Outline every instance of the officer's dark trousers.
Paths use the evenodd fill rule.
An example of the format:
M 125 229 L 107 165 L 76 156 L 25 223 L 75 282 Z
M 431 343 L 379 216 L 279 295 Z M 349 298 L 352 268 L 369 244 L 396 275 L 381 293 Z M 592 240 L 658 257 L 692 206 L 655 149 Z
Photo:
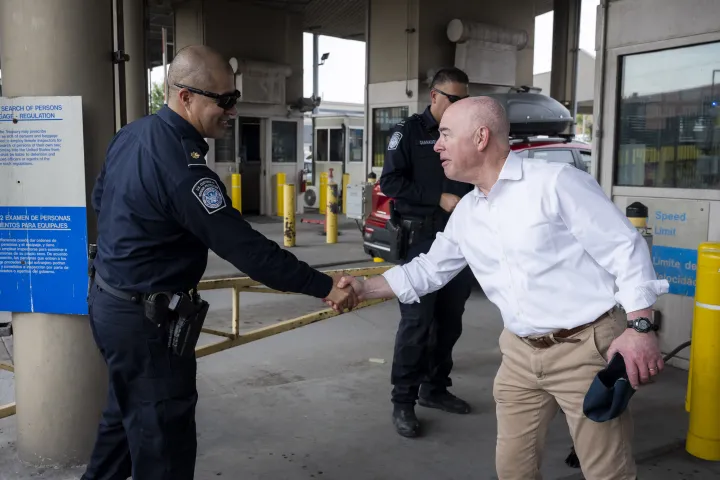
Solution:
M 462 318 L 467 300 L 471 292 L 473 278 L 470 269 L 466 268 L 444 287 L 436 292 L 422 297 L 420 303 L 408 304 L 400 304 L 401 320 L 397 331 L 391 375 L 391 381 L 393 385 L 392 400 L 394 404 L 414 404 L 418 397 L 421 383 L 423 392 L 443 391 L 452 384 L 449 376 L 453 365 L 452 350 L 462 332 Z M 409 248 L 406 260 L 408 262 L 422 253 L 427 253 L 432 243 L 432 238 Z
M 93 285 L 89 299 L 89 316 L 95 340 L 107 364 L 109 376 L 107 404 L 102 416 L 93 453 L 83 480 L 125 480 L 132 475 L 133 480 L 184 480 L 194 478 L 196 447 L 195 407 L 197 402 L 195 357 L 184 359 L 170 354 L 163 331 L 144 317 L 144 306 L 119 299 Z

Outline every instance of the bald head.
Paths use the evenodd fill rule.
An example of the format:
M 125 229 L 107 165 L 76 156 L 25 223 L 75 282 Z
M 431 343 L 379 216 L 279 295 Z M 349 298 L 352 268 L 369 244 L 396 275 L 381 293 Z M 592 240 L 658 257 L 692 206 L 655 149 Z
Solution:
M 489 183 L 494 173 L 499 171 L 508 155 L 510 149 L 509 144 L 510 127 L 505 108 L 495 98 L 483 96 L 481 97 L 470 97 L 453 103 L 446 111 L 440 122 L 441 138 L 435 143 L 435 150 L 439 153 L 447 177 L 453 180 L 481 185 Z
M 500 102 L 491 97 L 483 96 L 471 97 L 457 102 L 451 106 L 451 109 L 457 110 L 457 114 L 464 117 L 469 130 L 473 132 L 482 127 L 486 127 L 489 131 L 491 142 L 503 147 L 509 145 L 510 124 L 505 109 Z M 450 109 L 446 113 L 450 113 Z
M 229 120 L 235 116 L 236 112 L 235 102 L 237 101 L 234 73 L 229 63 L 214 49 L 201 45 L 194 45 L 183 48 L 177 53 L 168 70 L 168 84 L 169 90 L 168 107 L 189 122 L 204 138 L 222 138 L 230 127 Z
M 215 49 L 202 45 L 192 45 L 179 50 L 168 68 L 168 83 L 171 90 L 177 84 L 184 85 L 208 91 L 215 91 L 218 78 L 234 74 L 230 65 Z

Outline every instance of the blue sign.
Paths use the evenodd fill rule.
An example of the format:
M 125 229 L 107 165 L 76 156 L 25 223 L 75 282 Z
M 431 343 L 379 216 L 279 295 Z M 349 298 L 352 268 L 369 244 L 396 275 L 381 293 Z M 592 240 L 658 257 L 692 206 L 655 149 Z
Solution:
M 697 250 L 673 247 L 661 246 L 653 246 L 652 250 L 653 264 L 659 279 L 666 279 L 669 284 L 669 293 L 672 294 L 694 297 L 695 293 L 697 262 Z
M 87 314 L 87 245 L 86 210 L 81 207 L 0 207 L 0 295 L 2 299 L 0 309 L 15 312 L 61 312 L 67 314 Z
M 0 98 L 0 311 L 54 314 L 87 314 L 88 264 L 88 248 L 85 175 L 82 118 L 82 103 L 80 97 L 26 97 Z

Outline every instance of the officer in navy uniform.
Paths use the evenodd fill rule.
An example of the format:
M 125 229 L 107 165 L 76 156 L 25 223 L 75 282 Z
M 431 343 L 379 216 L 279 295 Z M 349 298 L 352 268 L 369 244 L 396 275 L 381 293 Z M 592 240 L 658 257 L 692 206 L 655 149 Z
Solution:
M 393 200 L 395 211 L 399 216 L 408 240 L 404 262 L 430 250 L 436 233 L 443 230 L 450 215 L 462 196 L 471 191 L 472 185 L 449 180 L 445 177 L 439 154 L 434 151 L 434 145 L 439 136 L 439 123 L 444 112 L 452 103 L 468 96 L 469 82 L 467 75 L 456 67 L 439 70 L 434 76 L 431 85 L 431 103 L 422 114 L 412 116 L 395 126 L 388 144 L 382 174 L 379 180 L 382 192 Z M 422 298 L 419 304 L 400 304 L 401 319 L 397 333 L 391 374 L 393 413 L 393 423 L 400 436 L 414 437 L 420 434 L 420 424 L 415 413 L 415 402 L 422 406 L 460 414 L 468 413 L 471 407 L 446 389 L 451 386 L 452 350 L 462 331 L 462 318 L 466 302 L 471 292 L 473 276 L 468 267 L 444 288 Z
M 105 163 L 93 192 L 92 203 L 98 215 L 97 252 L 88 300 L 90 321 L 94 338 L 107 364 L 109 379 L 107 403 L 101 420 L 94 449 L 83 480 L 124 480 L 131 476 L 136 480 L 184 480 L 194 478 L 196 447 L 195 407 L 197 402 L 195 344 L 186 346 L 189 354 L 179 355 L 169 344 L 167 323 L 151 321 L 146 307 L 158 292 L 193 292 L 206 269 L 209 248 L 250 277 L 274 289 L 306 294 L 320 299 L 337 298 L 344 307 L 354 308 L 358 299 L 351 290 L 339 290 L 331 277 L 313 269 L 253 229 L 233 207 L 221 180 L 204 162 L 209 147 L 203 138 L 221 138 L 235 114 L 238 96 L 231 67 L 216 51 L 204 46 L 190 46 L 178 52 L 169 69 L 170 102 L 155 115 L 145 117 L 122 128 L 109 145 Z

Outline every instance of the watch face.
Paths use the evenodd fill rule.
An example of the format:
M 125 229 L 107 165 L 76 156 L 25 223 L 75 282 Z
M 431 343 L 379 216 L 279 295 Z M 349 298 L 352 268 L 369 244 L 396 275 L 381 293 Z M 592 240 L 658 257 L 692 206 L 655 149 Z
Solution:
M 638 321 L 638 325 L 640 329 L 644 330 L 648 330 L 650 326 L 648 321 L 647 320 L 643 318 Z

